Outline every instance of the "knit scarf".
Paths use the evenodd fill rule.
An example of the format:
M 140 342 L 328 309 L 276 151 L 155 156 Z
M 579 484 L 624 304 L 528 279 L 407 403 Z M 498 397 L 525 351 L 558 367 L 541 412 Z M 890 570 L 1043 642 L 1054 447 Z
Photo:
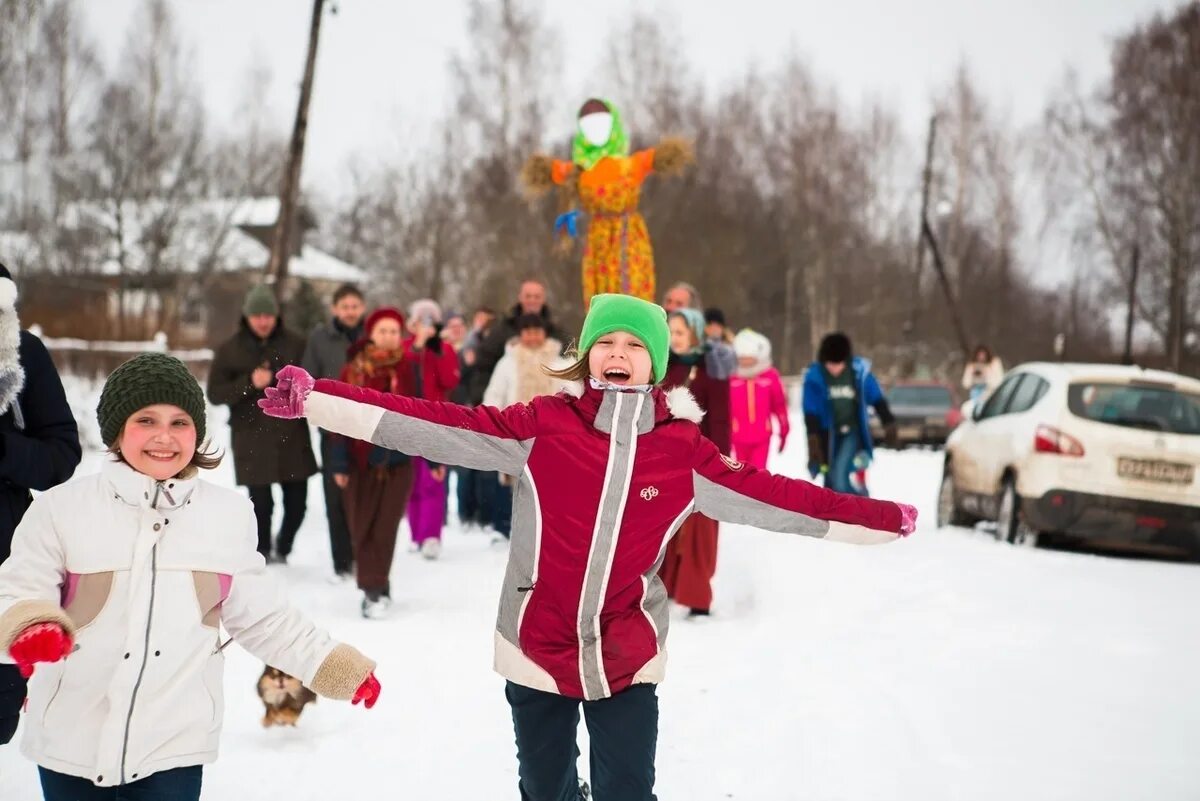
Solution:
M 345 372 L 346 383 L 383 392 L 401 394 L 404 383 L 400 372 L 408 367 L 403 348 L 392 350 L 382 349 L 368 341 L 362 347 L 347 366 Z M 368 466 L 369 457 L 373 447 L 372 443 L 354 439 L 350 449 L 352 458 L 359 470 L 365 470 Z

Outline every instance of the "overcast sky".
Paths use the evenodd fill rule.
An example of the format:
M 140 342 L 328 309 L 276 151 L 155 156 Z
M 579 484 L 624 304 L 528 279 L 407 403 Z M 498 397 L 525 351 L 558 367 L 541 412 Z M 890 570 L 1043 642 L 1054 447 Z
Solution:
M 624 2 L 590 3 L 544 0 L 542 7 L 552 28 L 560 33 L 567 62 L 566 85 L 588 93 L 587 72 L 600 57 L 600 43 L 614 23 L 634 7 L 654 9 L 675 26 L 690 59 L 713 87 L 753 65 L 769 66 L 794 47 L 851 105 L 881 95 L 901 111 L 907 134 L 917 141 L 925 127 L 932 94 L 948 80 L 958 62 L 965 57 L 990 100 L 1019 125 L 1035 121 L 1051 88 L 1071 64 L 1089 84 L 1105 74 L 1110 40 L 1135 22 L 1176 4 L 1165 0 L 775 0 Z M 338 12 L 323 23 L 305 167 L 305 184 L 335 193 L 340 187 L 341 166 L 355 153 L 367 160 L 404 140 L 419 137 L 446 104 L 446 57 L 457 48 L 465 47 L 466 0 L 336 0 Z M 194 59 L 196 77 L 217 125 L 230 124 L 240 102 L 246 75 L 255 53 L 273 74 L 269 112 L 288 131 L 295 108 L 311 9 L 311 0 L 173 0 L 180 27 Z M 137 0 L 104 0 L 82 4 L 92 31 L 109 61 L 118 58 Z

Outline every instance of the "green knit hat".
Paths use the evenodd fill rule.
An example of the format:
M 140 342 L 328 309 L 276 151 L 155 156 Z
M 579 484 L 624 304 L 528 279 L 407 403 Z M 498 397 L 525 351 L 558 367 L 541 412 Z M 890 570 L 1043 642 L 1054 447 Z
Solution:
M 585 355 L 601 336 L 616 331 L 622 331 L 632 334 L 642 341 L 651 357 L 654 384 L 661 382 L 666 374 L 669 346 L 669 332 L 665 310 L 659 305 L 630 296 L 617 294 L 599 294 L 592 297 L 589 310 L 585 319 L 580 339 L 579 352 Z
M 111 373 L 104 385 L 97 410 L 102 440 L 105 446 L 110 446 L 118 437 L 129 417 L 144 407 L 157 404 L 170 404 L 180 408 L 190 415 L 196 428 L 198 446 L 205 441 L 206 430 L 205 401 L 200 385 L 179 359 L 160 353 L 144 353 L 122 364 Z
M 242 309 L 243 315 L 247 317 L 267 314 L 277 316 L 279 312 L 279 307 L 272 288 L 265 284 L 259 284 L 249 290 L 245 297 Z

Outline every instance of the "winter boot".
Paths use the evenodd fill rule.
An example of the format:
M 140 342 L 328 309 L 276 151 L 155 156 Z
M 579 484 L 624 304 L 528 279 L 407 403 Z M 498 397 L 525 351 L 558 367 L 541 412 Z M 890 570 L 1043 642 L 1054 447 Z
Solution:
M 430 538 L 423 541 L 420 548 L 421 555 L 428 560 L 435 560 L 439 557 L 441 550 L 441 540 L 437 538 Z

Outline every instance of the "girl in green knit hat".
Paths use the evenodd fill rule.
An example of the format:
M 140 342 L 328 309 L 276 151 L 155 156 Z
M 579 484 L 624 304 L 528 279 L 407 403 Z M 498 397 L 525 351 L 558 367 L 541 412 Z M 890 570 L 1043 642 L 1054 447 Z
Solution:
M 119 786 L 137 785 L 137 796 L 195 801 L 200 795 L 203 765 L 216 759 L 222 714 L 223 647 L 219 628 L 260 659 L 298 678 L 319 695 L 373 706 L 380 691 L 373 662 L 350 645 L 338 643 L 289 605 L 256 549 L 256 525 L 250 502 L 238 492 L 197 478 L 198 471 L 216 466 L 220 457 L 201 447 L 206 433 L 204 393 L 181 361 L 164 354 L 143 354 L 118 367 L 106 381 L 97 411 L 103 440 L 111 455 L 99 473 L 79 478 L 36 497 L 14 536 L 11 557 L 0 565 L 0 657 L 14 663 L 30 681 L 22 752 L 38 764 L 45 801 L 117 799 Z
M 657 685 L 665 676 L 670 618 L 666 591 L 658 575 L 667 543 L 694 510 L 720 520 L 830 540 L 866 544 L 891 542 L 914 531 L 916 510 L 903 504 L 844 495 L 733 461 L 700 433 L 700 410 L 687 388 L 661 389 L 670 347 L 667 319 L 662 307 L 627 295 L 594 296 L 580 337 L 578 362 L 558 376 L 579 380 L 566 392 L 503 408 L 461 406 L 378 392 L 328 380 L 315 381 L 299 367 L 285 367 L 259 404 L 268 415 L 288 419 L 303 417 L 326 430 L 442 463 L 515 476 L 511 541 L 494 634 L 494 668 L 507 679 L 505 693 L 515 728 L 520 795 L 527 801 L 561 801 L 581 796 L 575 739 L 581 711 L 590 733 L 592 783 L 597 799 L 653 801 L 658 730 Z

